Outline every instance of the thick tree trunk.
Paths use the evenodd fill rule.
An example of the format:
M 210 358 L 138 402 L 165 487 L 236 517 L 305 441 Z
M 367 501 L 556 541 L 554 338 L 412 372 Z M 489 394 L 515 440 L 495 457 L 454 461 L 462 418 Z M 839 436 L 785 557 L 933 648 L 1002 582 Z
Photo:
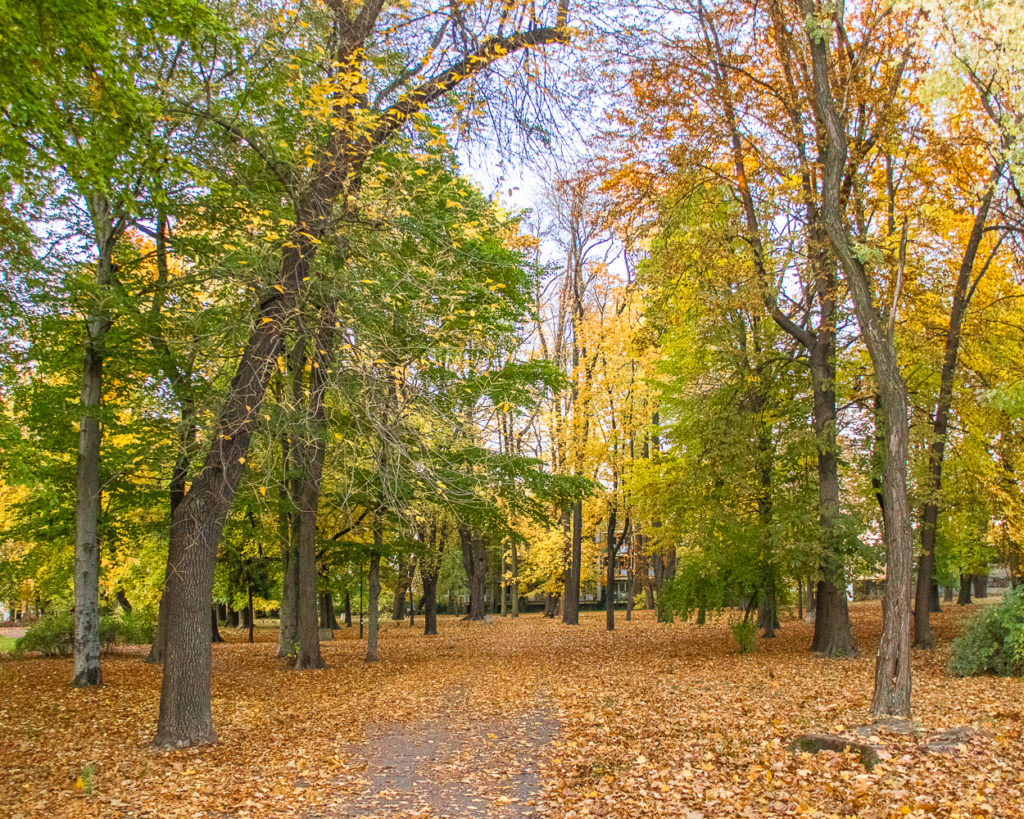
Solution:
M 340 625 L 338 622 L 335 611 L 333 596 L 330 592 L 325 592 L 320 595 L 319 615 L 320 613 L 319 627 L 325 629 L 339 629 Z
M 934 645 L 930 627 L 931 595 L 934 578 L 936 533 L 944 456 L 957 369 L 958 354 L 963 324 L 973 290 L 971 286 L 971 276 L 982 239 L 995 190 L 1005 165 L 1000 161 L 994 169 L 987 188 L 976 212 L 955 285 L 946 335 L 938 398 L 933 416 L 926 501 L 921 516 L 921 544 L 915 602 L 914 630 L 914 647 L 930 648 Z
M 857 654 L 851 630 L 845 584 L 845 568 L 840 545 L 837 541 L 836 523 L 840 510 L 840 490 L 836 436 L 835 349 L 835 329 L 832 323 L 832 311 L 829 309 L 829 318 L 819 330 L 810 351 L 815 429 L 818 440 L 817 464 L 818 480 L 819 527 L 821 540 L 820 578 L 812 607 L 815 613 L 811 650 L 828 658 L 853 657 Z
M 959 590 L 957 600 L 957 605 L 969 605 L 972 603 L 971 594 L 972 575 L 968 574 L 960 574 Z
M 987 573 L 981 573 L 973 575 L 973 585 L 974 595 L 976 599 L 982 599 L 987 597 L 988 574 Z
M 311 363 L 307 398 L 305 402 L 305 434 L 294 448 L 299 460 L 297 464 L 298 507 L 295 513 L 298 521 L 297 554 L 298 589 L 296 626 L 298 646 L 294 669 L 318 669 L 324 666 L 319 643 L 317 598 L 316 533 L 327 437 L 325 403 L 327 376 L 332 363 L 337 309 L 336 302 L 331 299 L 319 309 L 318 325 L 309 357 Z M 301 370 L 296 374 L 301 393 Z M 300 338 L 299 344 L 305 345 L 306 341 Z
M 99 582 L 100 560 L 98 529 L 101 504 L 100 452 L 102 434 L 99 416 L 103 389 L 103 367 L 106 354 L 105 342 L 111 321 L 105 301 L 113 279 L 113 250 L 118 234 L 108 200 L 102 194 L 89 197 L 89 208 L 93 223 L 98 254 L 95 274 L 96 300 L 90 307 L 86 322 L 86 335 L 80 403 L 82 413 L 79 428 L 76 488 L 74 594 L 74 658 L 72 686 L 77 687 L 101 686 L 99 624 Z
M 764 638 L 775 638 L 775 629 L 779 627 L 777 615 L 777 608 L 774 575 L 769 572 L 758 594 L 758 626 L 763 632 Z
M 465 526 L 459 525 L 459 533 L 462 550 L 463 564 L 470 592 L 470 604 L 467 619 L 472 621 L 485 619 L 486 550 L 483 538 Z
M 437 572 L 424 571 L 424 567 L 421 564 L 421 578 L 423 589 L 424 635 L 437 635 L 437 600 L 436 596 L 437 582 Z
M 570 559 L 563 598 L 562 613 L 562 621 L 566 624 L 577 625 L 579 621 L 579 606 L 581 575 L 582 545 L 582 500 L 575 502 L 572 509 L 571 524 L 571 544 Z

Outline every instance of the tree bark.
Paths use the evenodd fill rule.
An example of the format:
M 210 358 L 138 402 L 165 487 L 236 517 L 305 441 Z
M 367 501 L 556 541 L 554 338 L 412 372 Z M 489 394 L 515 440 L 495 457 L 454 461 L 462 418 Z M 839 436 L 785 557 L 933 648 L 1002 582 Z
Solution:
M 988 573 L 973 574 L 973 589 L 975 598 L 980 599 L 987 598 Z
M 349 590 L 346 588 L 344 600 L 344 622 L 346 627 L 352 627 L 353 623 L 352 614 L 350 594 Z
M 563 597 L 562 612 L 562 622 L 571 625 L 579 625 L 579 606 L 581 575 L 582 545 L 582 500 L 577 500 L 573 505 L 571 517 L 571 539 L 570 560 Z
M 957 600 L 957 605 L 968 605 L 972 604 L 971 593 L 972 576 L 969 574 L 961 574 L 960 579 L 959 590 Z
M 812 606 L 815 612 L 814 627 L 811 649 L 825 657 L 855 657 L 857 653 L 851 630 L 845 584 L 845 568 L 840 545 L 837 541 L 836 524 L 840 509 L 840 487 L 838 471 L 838 449 L 836 440 L 835 345 L 834 309 L 829 308 L 827 321 L 820 327 L 810 350 L 815 430 L 818 440 L 817 464 L 818 480 L 819 526 L 821 540 L 820 577 Z
M 469 612 L 466 619 L 473 621 L 483 620 L 485 616 L 486 551 L 484 539 L 464 525 L 459 525 L 458 529 L 462 550 L 463 564 L 470 592 L 470 603 Z
M 218 613 L 216 605 L 211 606 L 211 643 L 218 643 L 225 642 L 219 632 Z
M 370 555 L 368 579 L 368 618 L 366 662 L 379 662 L 378 644 L 379 630 L 379 600 L 380 586 L 379 573 L 382 543 L 382 534 L 379 521 L 374 523 L 374 542 L 375 548 Z
M 285 434 L 282 438 L 282 476 L 278 496 L 279 535 L 282 557 L 282 593 L 279 617 L 280 628 L 277 654 L 277 658 L 288 658 L 295 655 L 297 648 L 297 623 L 298 567 L 295 532 L 296 525 L 295 516 L 296 505 L 293 500 L 294 487 L 291 472 L 291 445 L 289 436 Z
M 613 505 L 609 510 L 606 531 L 606 559 L 607 563 L 606 570 L 606 631 L 613 631 L 615 627 L 614 594 L 615 570 L 618 549 L 618 542 L 615 535 L 617 510 Z
M 933 416 L 931 444 L 929 450 L 926 498 L 921 516 L 921 545 L 915 601 L 914 632 L 914 648 L 932 648 L 933 640 L 930 627 L 931 591 L 934 581 L 936 533 L 944 456 L 957 369 L 959 348 L 964 320 L 973 291 L 971 276 L 984 232 L 995 190 L 1005 165 L 1001 160 L 994 169 L 982 200 L 977 209 L 954 288 L 949 321 L 946 334 L 938 398 Z
M 513 540 L 511 547 L 511 573 L 510 594 L 511 618 L 516 619 L 519 615 L 519 595 L 518 554 L 516 542 Z
M 89 207 L 98 254 L 95 273 L 96 292 L 86 320 L 86 335 L 80 399 L 81 417 L 79 428 L 76 486 L 74 594 L 74 656 L 72 686 L 77 687 L 97 687 L 102 684 L 99 631 L 99 582 L 100 560 L 98 529 L 101 504 L 100 454 L 102 433 L 99 416 L 103 389 L 103 369 L 106 352 L 105 341 L 112 322 L 106 302 L 113 280 L 113 249 L 119 233 L 109 202 L 104 195 L 97 194 L 89 197 Z
M 247 611 L 248 635 L 248 643 L 253 644 L 254 642 L 255 616 L 252 585 L 250 584 L 247 590 L 247 595 L 248 599 L 246 613 Z
M 437 635 L 437 603 L 436 592 L 438 579 L 436 570 L 432 571 L 424 571 L 424 567 L 421 563 L 421 579 L 423 587 L 424 635 Z
M 887 558 L 882 634 L 876 662 L 875 687 L 869 713 L 873 717 L 884 715 L 908 717 L 912 703 L 910 620 L 913 551 L 907 494 L 908 400 L 893 339 L 884 327 L 875 307 L 866 271 L 854 253 L 842 213 L 841 188 L 849 153 L 845 125 L 836 111 L 830 86 L 828 41 L 819 33 L 808 32 L 808 44 L 812 59 L 812 82 L 815 110 L 825 129 L 824 170 L 822 182 L 822 222 L 846 278 L 860 331 L 870 357 L 881 402 L 883 434 L 881 481 L 884 501 L 883 524 Z M 813 15 L 818 11 L 814 0 L 803 0 L 804 14 Z

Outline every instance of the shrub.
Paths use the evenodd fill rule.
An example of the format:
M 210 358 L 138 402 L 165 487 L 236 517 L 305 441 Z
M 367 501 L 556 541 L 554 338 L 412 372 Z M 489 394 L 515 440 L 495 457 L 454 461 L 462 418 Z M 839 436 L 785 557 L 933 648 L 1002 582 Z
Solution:
M 42 618 L 30 627 L 24 636 L 17 640 L 14 653 L 20 656 L 28 652 L 39 652 L 47 657 L 70 656 L 74 648 L 74 615 L 66 611 L 51 614 Z M 117 615 L 101 613 L 99 625 L 99 637 L 102 650 L 107 650 L 116 643 L 131 644 L 149 644 L 152 640 L 155 624 L 150 616 L 139 612 L 123 613 Z
M 988 608 L 968 623 L 962 635 L 954 641 L 950 669 L 956 677 L 975 676 L 989 673 L 1001 676 L 1024 676 L 1024 588 L 1019 588 L 1010 594 L 998 605 Z
M 131 612 L 122 612 L 117 619 L 117 642 L 129 645 L 142 645 L 152 643 L 156 624 L 154 617 L 149 613 L 136 609 Z
M 73 653 L 74 633 L 74 622 L 72 612 L 60 612 L 45 616 L 35 622 L 16 643 L 15 654 L 20 655 L 30 651 L 37 651 L 46 656 L 68 656 Z
M 758 632 L 756 620 L 749 618 L 742 619 L 738 618 L 730 621 L 730 628 L 739 649 L 739 653 L 753 653 L 756 647 Z

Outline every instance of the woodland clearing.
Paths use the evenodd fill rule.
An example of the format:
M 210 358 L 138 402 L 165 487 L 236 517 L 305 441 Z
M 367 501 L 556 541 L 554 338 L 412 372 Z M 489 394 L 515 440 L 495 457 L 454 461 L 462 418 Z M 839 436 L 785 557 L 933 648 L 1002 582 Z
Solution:
M 157 716 L 160 669 L 142 662 L 143 650 L 126 650 L 106 658 L 104 687 L 87 691 L 67 686 L 70 660 L 0 659 L 1 814 L 5 816 L 422 816 L 426 815 L 669 816 L 1021 816 L 1024 803 L 1024 760 L 1021 753 L 1024 680 L 988 678 L 954 679 L 946 669 L 950 642 L 975 607 L 948 606 L 934 617 L 938 648 L 914 653 L 914 718 L 924 734 L 967 725 L 978 730 L 951 753 L 929 753 L 919 736 L 875 732 L 883 760 L 868 772 L 853 753 L 791 754 L 786 746 L 799 733 L 848 731 L 866 722 L 881 615 L 878 602 L 852 606 L 853 629 L 862 654 L 855 660 L 822 660 L 807 652 L 812 626 L 786 619 L 777 639 L 761 640 L 755 655 L 738 655 L 724 617 L 701 627 L 686 623 L 658 624 L 647 610 L 605 633 L 602 612 L 587 612 L 575 628 L 533 614 L 481 624 L 441 617 L 439 637 L 423 637 L 419 627 L 389 623 L 381 633 L 381 663 L 365 664 L 357 628 L 343 629 L 323 647 L 327 669 L 293 672 L 274 656 L 276 629 L 259 629 L 253 646 L 232 629 L 223 630 L 228 642 L 213 646 L 213 686 L 218 745 L 175 752 L 153 752 L 149 746 Z M 444 747 L 428 758 L 412 746 L 433 741 Z

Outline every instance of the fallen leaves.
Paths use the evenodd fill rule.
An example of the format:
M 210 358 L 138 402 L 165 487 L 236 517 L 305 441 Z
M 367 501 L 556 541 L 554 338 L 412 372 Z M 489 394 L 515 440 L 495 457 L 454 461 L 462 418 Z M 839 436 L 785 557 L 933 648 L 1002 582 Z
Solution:
M 289 672 L 274 656 L 274 632 L 260 630 L 252 647 L 226 629 L 227 643 L 214 646 L 214 712 L 219 745 L 169 754 L 150 751 L 159 700 L 159 671 L 133 650 L 106 659 L 102 690 L 70 690 L 70 660 L 0 660 L 0 816 L 248 816 L 443 815 L 447 804 L 430 804 L 430 794 L 466 795 L 465 808 L 450 815 L 649 816 L 697 817 L 744 816 L 1016 816 L 1024 802 L 1024 751 L 1021 740 L 1024 680 L 986 678 L 957 680 L 947 673 L 948 645 L 965 612 L 951 609 L 934 617 L 940 649 L 915 653 L 914 719 L 922 730 L 901 735 L 876 725 L 868 741 L 881 747 L 881 760 L 868 774 L 854 752 L 789 753 L 787 745 L 800 734 L 850 731 L 867 720 L 880 615 L 877 604 L 857 604 L 852 609 L 861 660 L 826 661 L 809 654 L 810 625 L 788 620 L 776 640 L 762 640 L 757 655 L 736 655 L 726 624 L 659 626 L 646 611 L 611 634 L 603 631 L 603 613 L 585 614 L 576 629 L 532 615 L 485 625 L 440 618 L 441 638 L 428 638 L 408 627 L 390 626 L 381 633 L 382 663 L 365 665 L 355 628 L 322 645 L 329 668 L 312 672 Z M 91 770 L 91 793 L 75 784 Z M 925 747 L 943 738 L 941 754 Z M 979 730 L 943 735 L 965 725 Z

